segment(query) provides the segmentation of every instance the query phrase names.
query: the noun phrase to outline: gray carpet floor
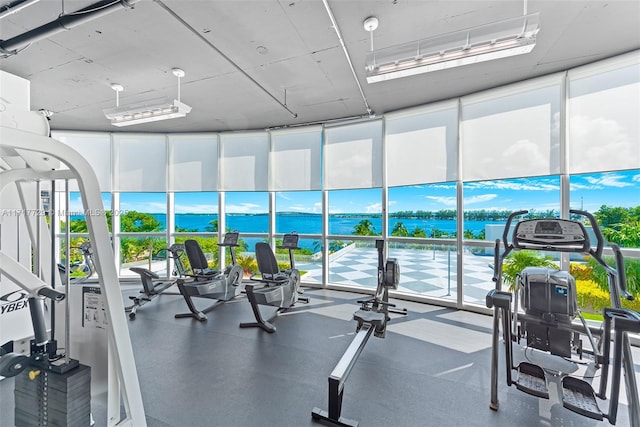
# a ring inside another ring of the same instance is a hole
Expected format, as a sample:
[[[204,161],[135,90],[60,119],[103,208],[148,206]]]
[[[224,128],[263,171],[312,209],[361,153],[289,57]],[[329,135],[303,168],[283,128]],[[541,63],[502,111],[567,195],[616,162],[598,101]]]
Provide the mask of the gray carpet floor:
[[[129,323],[148,426],[316,426],[310,415],[314,406],[327,410],[327,377],[354,337],[355,324],[351,317],[363,295],[311,288],[304,293],[311,301],[280,315],[274,322],[277,332],[269,334],[257,328],[241,329],[238,323],[253,320],[250,306],[244,295],[211,311],[205,323],[190,319],[174,319],[173,314],[186,311],[184,302],[180,296],[163,295],[140,309],[136,318]],[[408,316],[393,315],[384,339],[372,337],[361,354],[345,386],[342,415],[365,426],[599,426],[610,423],[591,420],[568,411],[555,399],[539,399],[507,386],[501,369],[499,387],[500,411],[489,410],[491,317],[434,306],[396,300],[397,305],[408,309]],[[0,426],[13,426],[13,379],[0,380]],[[97,426],[106,425],[105,409],[95,405],[93,411]],[[618,425],[629,425],[627,409],[623,402],[619,409]],[[636,376],[640,378],[640,354],[635,347]],[[211,300],[200,300],[204,305]]]

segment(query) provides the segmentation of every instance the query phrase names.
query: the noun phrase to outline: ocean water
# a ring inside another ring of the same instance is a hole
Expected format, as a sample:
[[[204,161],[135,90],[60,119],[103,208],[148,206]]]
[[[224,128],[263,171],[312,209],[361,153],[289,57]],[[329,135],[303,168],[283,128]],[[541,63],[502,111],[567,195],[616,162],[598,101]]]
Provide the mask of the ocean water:
[[[322,234],[322,220],[320,215],[283,215],[276,218],[276,233],[283,233],[295,231],[301,234]],[[262,214],[258,215],[236,215],[228,216],[226,228],[251,233],[268,233],[268,214]],[[410,233],[416,228],[424,230],[429,236],[434,229],[453,234],[456,230],[456,220],[437,220],[403,219],[390,218],[389,227],[391,231],[397,222],[402,222]],[[371,221],[376,232],[382,232],[382,219],[363,216],[355,216],[351,217],[329,217],[329,233],[337,235],[349,235],[353,233],[356,225],[366,218]],[[217,220],[217,215],[199,214],[177,214],[175,220],[177,228],[198,232],[205,231],[212,221]],[[505,222],[477,221],[465,221],[465,229],[477,234],[484,230],[486,224],[501,224]],[[164,226],[166,219],[164,214],[153,214]]]
[[[322,234],[322,219],[320,215],[281,215],[276,218],[276,233],[296,232],[300,234]],[[248,233],[268,233],[268,214],[260,214],[258,215],[235,215],[227,216],[226,228]],[[402,219],[391,218],[388,223],[391,231],[397,222],[402,222],[410,234],[416,228],[423,229],[428,237],[434,229],[451,234],[456,232],[456,220],[436,220]],[[353,235],[356,225],[366,218],[372,223],[375,231],[380,234],[382,227],[382,218],[362,216],[352,216],[346,217],[329,217],[329,234],[336,235]],[[212,221],[217,220],[217,215],[197,214],[177,214],[175,220],[177,228],[197,232],[205,231]],[[485,229],[486,224],[501,224],[505,222],[477,221],[465,221],[465,230],[470,230],[476,235]],[[314,243],[311,239],[301,239],[300,246],[311,249]],[[164,226],[165,222],[165,215],[153,214]],[[245,239],[251,248],[252,246],[261,239]]]
[[[322,234],[322,215],[296,214],[288,214],[286,215],[278,215],[276,219],[276,233],[296,232],[300,234]],[[241,233],[267,233],[269,229],[268,224],[268,214],[255,214],[251,215],[227,215],[226,229],[237,230]],[[365,219],[371,221],[375,232],[380,233],[382,229],[382,219],[378,217],[360,216],[329,216],[329,234],[336,235],[350,235],[354,233],[356,225]],[[451,234],[456,231],[456,220],[438,220],[404,219],[390,218],[389,223],[389,231],[393,230],[396,223],[402,222],[410,234],[416,227],[424,230],[429,237],[434,229]],[[212,231],[212,222],[218,218],[217,214],[175,214],[176,229],[194,232]],[[504,222],[496,221],[465,221],[465,229],[477,234],[484,230],[487,224],[504,224]],[[301,239],[300,246],[311,249],[316,245],[312,239]],[[162,224],[162,229],[166,229],[166,214],[151,214]],[[244,239],[251,248],[262,239]]]

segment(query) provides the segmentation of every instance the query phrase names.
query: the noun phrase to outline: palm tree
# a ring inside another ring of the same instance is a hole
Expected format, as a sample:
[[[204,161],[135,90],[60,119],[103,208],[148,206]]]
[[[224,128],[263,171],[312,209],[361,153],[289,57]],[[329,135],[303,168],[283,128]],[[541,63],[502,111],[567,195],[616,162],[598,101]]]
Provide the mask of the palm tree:
[[[372,222],[368,219],[362,219],[355,227],[354,225],[354,230],[351,234],[357,235],[368,236],[372,236],[376,235],[375,229]]]
[[[405,226],[402,222],[397,222],[394,226],[392,232],[392,236],[398,236],[405,237],[409,236],[409,232]]]

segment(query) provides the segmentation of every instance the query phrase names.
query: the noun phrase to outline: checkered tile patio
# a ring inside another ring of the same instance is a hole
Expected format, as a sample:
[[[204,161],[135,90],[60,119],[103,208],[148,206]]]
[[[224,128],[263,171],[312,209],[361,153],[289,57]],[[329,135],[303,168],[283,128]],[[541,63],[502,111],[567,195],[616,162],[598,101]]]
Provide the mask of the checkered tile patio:
[[[457,299],[457,264],[456,253],[452,251],[409,249],[390,249],[389,257],[397,259],[400,266],[401,276],[399,290],[436,298]],[[351,246],[331,256],[329,267],[329,283],[349,285],[357,285],[372,288],[376,286],[377,254],[375,248],[360,248]],[[493,261],[492,257],[465,253],[463,282],[465,302],[484,304],[487,292],[495,286],[492,280],[492,271],[489,265]],[[323,282],[320,262],[311,264],[297,264],[298,269],[306,272],[302,278],[303,282]]]

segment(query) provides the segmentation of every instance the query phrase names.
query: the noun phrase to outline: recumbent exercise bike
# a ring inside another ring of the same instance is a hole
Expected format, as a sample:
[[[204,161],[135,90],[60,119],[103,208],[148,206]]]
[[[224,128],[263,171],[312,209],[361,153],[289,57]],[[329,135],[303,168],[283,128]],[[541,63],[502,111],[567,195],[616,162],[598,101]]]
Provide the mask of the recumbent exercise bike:
[[[229,248],[231,259],[231,265],[227,266],[225,270],[221,271],[209,268],[207,260],[198,242],[192,239],[185,240],[184,246],[193,274],[187,274],[188,278],[177,278],[177,286],[189,309],[188,313],[175,314],[175,318],[183,318],[190,317],[200,321],[208,320],[206,314],[221,303],[228,301],[239,295],[243,289],[243,268],[237,263],[235,249],[238,245],[239,232],[226,232],[222,243],[218,243],[219,247]],[[193,301],[194,297],[213,299],[217,301],[204,309],[198,309]]]
[[[257,242],[255,248],[255,254],[259,271],[251,276],[250,280],[258,283],[245,283],[245,290],[255,318],[256,322],[245,322],[240,324],[240,328],[258,327],[270,333],[276,332],[276,327],[270,323],[279,313],[294,306],[298,300],[308,304],[308,298],[298,297],[303,292],[300,288],[300,274],[295,265],[293,251],[298,249],[299,234],[295,233],[284,234],[282,244],[278,248],[288,250],[290,266],[287,270],[280,270],[273,252],[269,244],[264,242]],[[277,307],[276,311],[270,318],[264,319],[258,305],[265,305]],[[257,288],[260,284],[262,287]]]

